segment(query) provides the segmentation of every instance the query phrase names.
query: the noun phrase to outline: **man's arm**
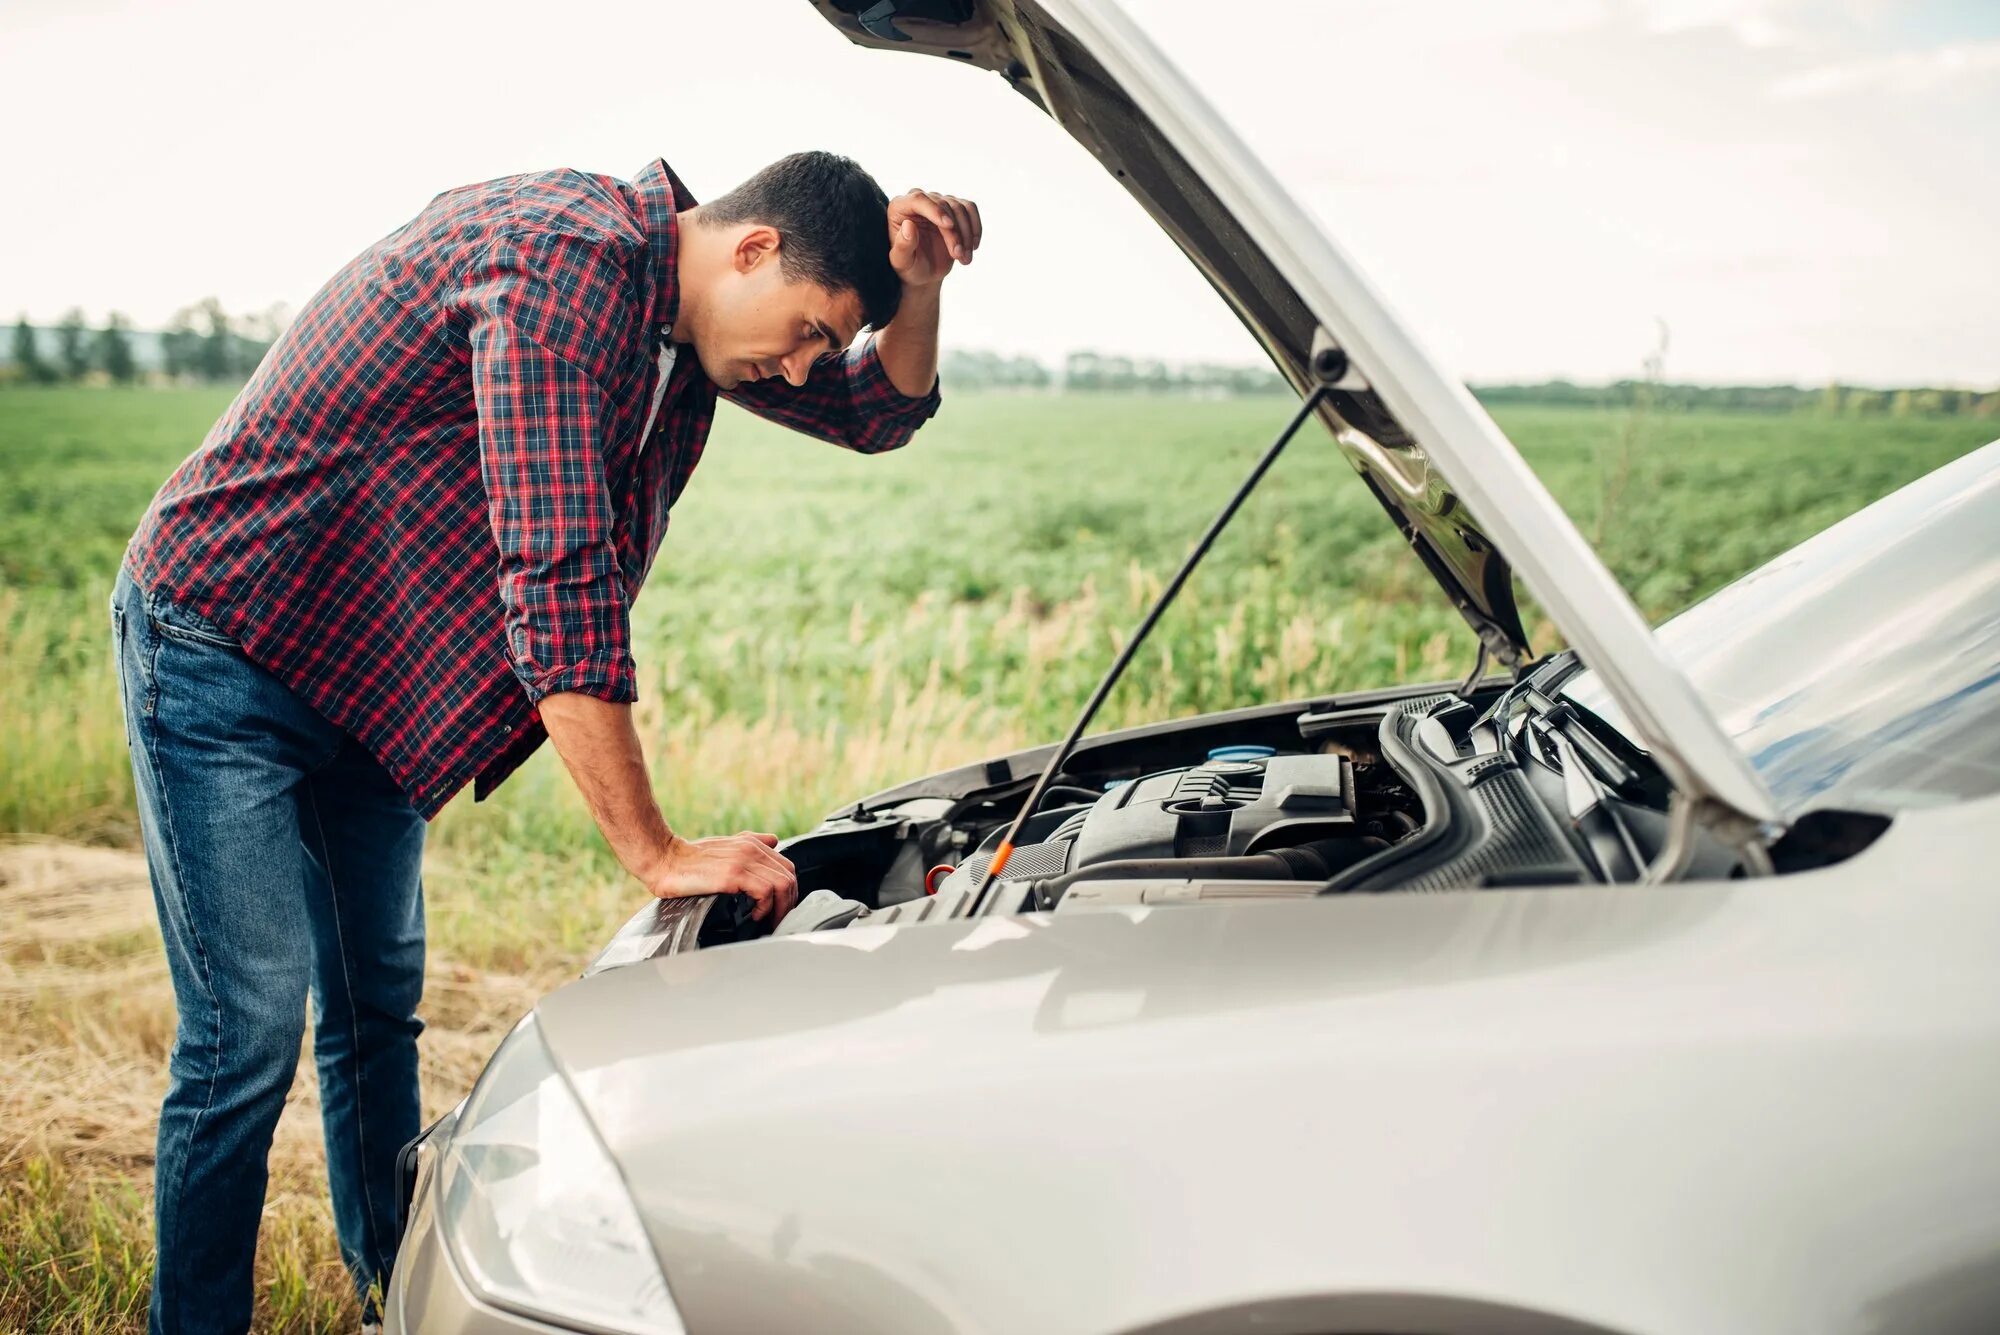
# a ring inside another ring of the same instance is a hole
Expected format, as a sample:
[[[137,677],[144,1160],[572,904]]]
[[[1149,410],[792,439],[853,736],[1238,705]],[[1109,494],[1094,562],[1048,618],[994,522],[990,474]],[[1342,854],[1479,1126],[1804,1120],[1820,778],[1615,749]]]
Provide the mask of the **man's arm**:
[[[936,192],[913,190],[890,202],[887,214],[891,237],[890,263],[904,283],[897,315],[876,339],[876,350],[887,378],[900,393],[914,397],[929,393],[937,380],[941,285],[956,263],[970,263],[982,239],[983,227],[976,203]]]
[[[458,313],[467,323],[474,395],[480,426],[480,462],[497,552],[508,658],[620,863],[658,896],[742,892],[757,901],[756,917],[775,921],[797,898],[791,863],[771,849],[774,836],[750,834],[692,841],[674,835],[656,804],[629,708],[636,694],[626,599],[612,537],[615,518],[603,475],[602,442],[608,350],[594,323],[573,318],[576,308],[617,312],[628,284],[622,269],[586,238],[533,232],[496,237],[470,269],[458,297]]]
[[[674,835],[652,795],[649,774],[628,704],[604,701],[582,693],[568,692],[544,696],[540,706],[542,721],[615,855],[626,869],[659,898],[739,891],[755,901],[754,918],[775,924],[798,900],[794,864],[774,850],[777,839],[774,834],[745,831],[737,835],[691,840]]]
[[[938,342],[940,319],[940,287],[936,283],[921,287],[905,285],[895,319],[875,337],[875,351],[885,376],[899,393],[915,399],[929,394],[938,379]]]
[[[818,360],[805,385],[795,387],[779,377],[743,383],[721,394],[759,416],[806,435],[864,454],[883,453],[904,446],[936,411],[942,399],[935,388],[915,398],[902,393],[889,378],[877,350],[889,334],[886,329],[844,351],[825,354]]]

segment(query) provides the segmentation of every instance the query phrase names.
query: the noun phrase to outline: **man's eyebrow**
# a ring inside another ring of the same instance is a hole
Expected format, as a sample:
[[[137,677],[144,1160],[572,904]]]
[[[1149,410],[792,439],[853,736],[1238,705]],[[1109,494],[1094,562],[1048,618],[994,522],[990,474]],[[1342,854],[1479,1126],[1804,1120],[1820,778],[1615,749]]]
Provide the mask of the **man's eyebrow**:
[[[815,320],[816,329],[827,339],[830,349],[841,349],[846,345],[840,340],[835,330],[823,320]]]

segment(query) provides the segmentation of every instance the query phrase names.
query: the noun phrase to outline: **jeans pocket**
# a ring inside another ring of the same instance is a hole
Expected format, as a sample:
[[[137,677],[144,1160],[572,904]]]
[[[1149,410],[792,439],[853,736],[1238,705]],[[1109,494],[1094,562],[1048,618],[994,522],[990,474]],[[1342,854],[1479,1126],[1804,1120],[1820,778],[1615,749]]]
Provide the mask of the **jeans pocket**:
[[[128,728],[128,746],[134,742],[134,705],[141,718],[150,717],[156,710],[158,693],[153,661],[158,653],[159,636],[152,633],[152,620],[142,613],[135,624],[126,604],[114,599],[110,609],[115,668],[118,676],[120,703]]]
[[[152,622],[153,629],[164,638],[199,646],[229,650],[236,650],[240,647],[233,641],[219,635],[211,635],[184,625],[159,620],[155,618]]]
[[[112,664],[117,677],[121,717],[126,725],[128,748],[130,744],[130,706],[126,681],[124,616],[115,594],[108,605],[112,646]]]
[[[241,652],[238,643],[212,623],[163,600],[151,600],[146,607],[147,620],[158,636],[188,644]]]

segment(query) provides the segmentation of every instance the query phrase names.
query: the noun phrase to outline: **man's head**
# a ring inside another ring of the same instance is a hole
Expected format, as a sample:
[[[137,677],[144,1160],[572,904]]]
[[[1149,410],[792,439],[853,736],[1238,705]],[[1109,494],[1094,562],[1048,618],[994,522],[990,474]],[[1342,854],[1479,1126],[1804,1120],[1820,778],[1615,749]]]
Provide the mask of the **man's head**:
[[[848,158],[824,152],[806,152],[780,159],[726,194],[687,212],[680,240],[681,311],[674,338],[692,345],[706,374],[722,388],[777,375],[801,384],[815,359],[847,345],[864,325],[880,329],[895,316],[903,285],[890,264],[886,195],[868,174]]]

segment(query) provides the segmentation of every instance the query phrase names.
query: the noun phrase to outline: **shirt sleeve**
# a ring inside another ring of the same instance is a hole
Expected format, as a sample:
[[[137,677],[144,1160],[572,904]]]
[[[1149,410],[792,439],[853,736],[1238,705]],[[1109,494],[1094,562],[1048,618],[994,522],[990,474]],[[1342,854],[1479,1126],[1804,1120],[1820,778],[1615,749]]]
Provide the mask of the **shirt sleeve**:
[[[583,237],[530,232],[499,236],[469,268],[459,298],[468,326],[481,469],[496,548],[508,660],[532,701],[556,692],[579,692],[618,703],[636,699],[636,676],[630,649],[629,609],[614,543],[615,515],[605,480],[602,445],[609,405],[602,387],[614,355],[609,332],[635,323],[627,275],[603,247]]]
[[[777,378],[746,383],[722,394],[760,416],[819,439],[863,453],[880,453],[904,446],[939,407],[941,398],[936,382],[925,396],[904,396],[886,375],[872,336],[852,348],[820,357],[801,387]]]

